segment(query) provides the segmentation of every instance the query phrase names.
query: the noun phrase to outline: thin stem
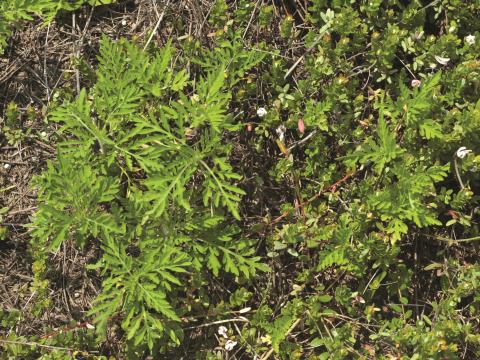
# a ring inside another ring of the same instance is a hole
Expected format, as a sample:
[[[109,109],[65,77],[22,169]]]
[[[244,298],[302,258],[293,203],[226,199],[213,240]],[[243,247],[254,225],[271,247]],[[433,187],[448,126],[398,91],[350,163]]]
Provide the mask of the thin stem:
[[[462,190],[466,187],[464,185],[461,178],[459,169],[456,157],[454,157],[453,159],[455,174],[456,172],[456,176]]]
[[[168,0],[164,7],[164,9],[159,18],[153,30],[144,46],[143,50],[145,51],[148,46],[153,38],[153,37],[157,31],[164,17],[166,9],[169,5],[170,4],[170,0]]]
[[[452,243],[460,243],[474,241],[480,241],[480,236],[477,236],[469,238],[458,239],[454,239],[438,236],[430,235],[426,234],[422,234],[422,235],[441,241]]]

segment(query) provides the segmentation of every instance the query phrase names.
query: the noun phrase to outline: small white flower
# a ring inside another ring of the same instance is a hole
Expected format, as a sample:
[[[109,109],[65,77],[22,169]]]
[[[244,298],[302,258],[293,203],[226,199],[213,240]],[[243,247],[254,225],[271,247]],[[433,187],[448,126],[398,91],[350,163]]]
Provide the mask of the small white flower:
[[[435,60],[440,64],[445,66],[446,65],[447,65],[450,60],[450,58],[443,57],[435,55]]]
[[[219,335],[220,335],[225,338],[228,338],[227,331],[228,329],[224,326],[220,326],[217,331]]]
[[[47,137],[47,133],[44,131],[43,131],[39,134],[43,137]]]
[[[124,18],[121,22],[122,27],[123,26],[126,26],[127,24],[127,22]]]
[[[267,112],[265,108],[261,107],[259,109],[258,107],[256,114],[257,112],[257,115],[261,118],[267,115]]]
[[[417,79],[413,79],[411,82],[411,86],[414,87],[420,87],[421,83],[421,81]]]
[[[228,340],[227,341],[225,344],[225,349],[226,351],[230,351],[234,349],[234,348],[237,344],[237,342],[236,341]]]
[[[465,42],[469,45],[473,45],[475,44],[475,40],[476,40],[474,35],[469,35],[465,37]]]
[[[286,128],[283,124],[279,126],[276,130],[276,132],[281,142],[282,141],[283,143],[285,132],[286,132]]]
[[[7,170],[12,166],[10,164],[6,163],[4,165],[4,169],[8,169]]]
[[[468,149],[464,146],[461,146],[456,152],[456,156],[461,159],[462,159],[470,153],[473,151]]]

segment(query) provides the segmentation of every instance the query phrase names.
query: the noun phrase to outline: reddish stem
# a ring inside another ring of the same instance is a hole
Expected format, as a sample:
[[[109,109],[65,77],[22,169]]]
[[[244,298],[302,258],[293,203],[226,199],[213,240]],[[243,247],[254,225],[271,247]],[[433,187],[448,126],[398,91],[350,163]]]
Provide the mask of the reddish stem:
[[[356,170],[352,172],[347,174],[341,179],[336,182],[325,189],[320,190],[319,192],[312,197],[308,199],[303,202],[297,203],[293,209],[290,209],[286,211],[281,215],[274,219],[269,225],[271,226],[277,223],[290,214],[292,210],[295,210],[299,208],[303,208],[306,205],[317,199],[325,193],[331,191],[336,191],[337,187],[342,184],[344,183],[356,174]]]

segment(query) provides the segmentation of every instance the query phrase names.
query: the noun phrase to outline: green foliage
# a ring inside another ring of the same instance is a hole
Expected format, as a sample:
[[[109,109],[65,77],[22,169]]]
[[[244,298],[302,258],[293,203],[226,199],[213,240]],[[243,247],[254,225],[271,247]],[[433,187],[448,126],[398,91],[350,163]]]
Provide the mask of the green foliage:
[[[228,341],[235,342],[238,357],[292,359],[450,359],[480,356],[478,325],[480,273],[478,261],[480,158],[479,39],[478,4],[449,0],[435,2],[375,0],[357,2],[312,0],[305,15],[306,26],[299,26],[297,17],[277,17],[277,6],[257,6],[258,2],[245,0],[235,3],[219,0],[212,3],[208,49],[201,40],[185,35],[179,52],[173,39],[160,49],[143,50],[134,42],[102,38],[94,87],[81,90],[77,97],[53,104],[48,118],[59,124],[63,137],[57,148],[57,157],[36,180],[39,206],[31,225],[35,302],[37,314],[51,306],[48,295],[48,254],[66,245],[101,248],[101,257],[88,267],[102,280],[102,288],[87,316],[96,326],[97,346],[116,330],[121,354],[128,358],[174,354],[177,346],[191,347],[192,339],[201,332],[194,351],[207,358],[226,356]],[[17,314],[1,314],[9,325]],[[194,330],[188,342],[185,329]],[[212,329],[220,323],[228,329]]]
[[[101,333],[105,333],[109,321],[120,312],[124,312],[126,316],[122,321],[122,326],[127,332],[126,339],[132,341],[134,346],[145,343],[152,349],[155,342],[167,332],[171,340],[178,344],[180,340],[173,326],[168,322],[180,320],[167,298],[167,294],[172,292],[172,287],[183,285],[179,278],[182,273],[186,273],[190,263],[187,255],[175,247],[159,246],[158,241],[148,239],[141,242],[141,255],[135,259],[127,255],[126,246],[109,237],[105,237],[102,247],[104,254],[101,260],[96,266],[102,269],[102,274],[106,275],[103,284],[102,293],[98,296],[96,305],[90,313],[95,316],[98,329]]]
[[[76,239],[77,243],[83,247],[89,236],[99,237],[101,233],[105,235],[112,234],[121,234],[125,232],[125,225],[119,225],[112,215],[102,211],[102,205],[115,199],[119,191],[119,184],[115,178],[102,176],[87,164],[64,157],[59,157],[57,167],[50,163],[48,169],[37,180],[37,184],[41,190],[40,197],[45,203],[37,214],[35,221],[36,225],[33,231],[34,236],[39,239],[50,239],[48,249],[57,249],[63,241],[71,236]]]
[[[35,15],[42,18],[46,22],[50,22],[56,15],[59,11],[73,11],[85,4],[93,6],[108,4],[115,2],[115,0],[75,0],[71,1],[57,0],[3,0],[0,4],[0,54],[4,52],[8,39],[11,35],[14,28],[23,21],[33,20]]]
[[[381,113],[377,130],[378,141],[373,141],[372,137],[368,139],[364,150],[357,151],[355,154],[359,159],[360,163],[365,164],[373,162],[376,173],[381,175],[386,165],[399,156],[403,152],[401,148],[397,147],[395,134],[390,132]]]
[[[276,160],[269,170],[268,180],[287,190],[276,229],[267,235],[268,254],[279,269],[288,268],[279,278],[287,277],[290,287],[264,295],[273,305],[262,304],[242,334],[257,351],[264,354],[271,349],[280,358],[317,358],[321,359],[376,358],[460,358],[462,349],[472,347],[472,356],[478,356],[478,343],[472,332],[474,325],[469,314],[457,315],[461,312],[455,287],[440,263],[451,260],[460,273],[477,265],[476,259],[460,265],[443,245],[456,243],[453,237],[466,238],[464,250],[477,255],[478,226],[470,222],[478,204],[478,168],[471,170],[478,153],[477,120],[478,94],[471,97],[471,90],[477,82],[477,67],[467,60],[478,50],[478,38],[466,36],[477,34],[479,24],[456,16],[466,9],[479,12],[478,5],[447,1],[425,6],[420,2],[370,1],[353,6],[348,1],[311,1],[307,18],[312,28],[305,36],[304,61],[290,74],[295,58],[288,62],[271,55],[273,66],[263,75],[261,84],[270,90],[269,98],[263,103],[268,113],[257,126],[255,145],[259,152],[280,139],[275,127],[287,127],[281,140],[290,151],[287,158]],[[425,289],[425,277],[434,268],[444,287],[437,291]],[[446,299],[434,310],[419,302],[419,296]],[[304,319],[294,336],[285,336],[285,330],[298,318]],[[454,153],[462,145],[474,152],[460,160]],[[278,24],[278,31],[291,40],[295,32],[287,32],[286,20]],[[420,269],[418,263],[431,259],[439,267]],[[468,179],[465,188],[455,174],[455,166],[462,167],[460,177]],[[462,298],[473,309],[478,307],[478,299]],[[461,75],[467,63],[472,75],[472,81]],[[455,20],[444,18],[446,8],[454,13]],[[295,316],[285,316],[292,307],[298,310]],[[456,228],[446,235],[449,225]],[[271,282],[279,287],[278,278]]]
[[[77,98],[58,105],[50,114],[51,120],[62,124],[62,131],[67,137],[58,146],[58,157],[36,181],[40,205],[32,225],[33,243],[44,245],[35,256],[40,259],[45,250],[55,250],[64,242],[72,240],[81,248],[91,241],[100,241],[104,256],[91,269],[98,269],[103,279],[102,291],[90,313],[102,338],[111,323],[120,320],[129,351],[139,357],[144,347],[152,351],[168,344],[178,345],[182,336],[179,320],[184,313],[181,292],[193,279],[191,274],[220,276],[229,272],[239,281],[253,277],[259,271],[269,271],[255,252],[255,241],[243,238],[238,228],[228,224],[228,216],[240,219],[238,204],[244,192],[237,184],[242,177],[235,173],[229,162],[230,146],[223,144],[223,133],[235,127],[227,110],[231,95],[225,87],[225,67],[221,66],[214,72],[210,57],[204,58],[205,71],[194,84],[184,70],[178,70],[172,66],[173,48],[170,43],[152,55],[143,51],[136,45],[127,41],[115,42],[102,38],[96,84],[91,90],[83,89]],[[194,95],[187,96],[183,90],[193,86]],[[128,249],[133,246],[140,253],[132,256]],[[245,72],[252,64],[242,66]]]
[[[18,105],[11,101],[6,107],[5,112],[5,118],[0,118],[0,127],[2,134],[10,145],[17,145],[21,141],[23,141],[28,138],[31,134],[31,129],[25,129],[24,125],[26,121],[32,120],[36,117],[34,108],[29,105],[23,115],[18,106]]]

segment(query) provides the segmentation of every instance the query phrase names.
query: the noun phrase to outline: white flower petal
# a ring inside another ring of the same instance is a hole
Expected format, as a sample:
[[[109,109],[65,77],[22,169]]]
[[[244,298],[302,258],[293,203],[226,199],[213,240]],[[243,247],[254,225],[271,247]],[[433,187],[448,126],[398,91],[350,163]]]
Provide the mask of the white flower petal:
[[[285,132],[286,132],[286,128],[283,124],[279,126],[276,130],[276,132],[281,142],[282,141],[283,143]]]
[[[265,108],[261,107],[259,109],[258,107],[256,114],[257,112],[257,115],[261,118],[267,115],[267,112]]]
[[[461,159],[465,158],[468,154],[472,152],[473,151],[468,149],[464,146],[461,146],[456,152],[456,156]]]
[[[228,338],[227,331],[229,330],[224,326],[220,326],[217,331],[219,335],[220,335],[225,338]]]
[[[469,45],[473,45],[475,44],[475,40],[476,40],[474,35],[469,35],[465,37],[465,42]]]
[[[228,340],[225,344],[225,349],[226,351],[230,351],[234,349],[234,348],[237,344],[237,342],[236,341]]]
[[[414,87],[419,87],[421,85],[421,81],[417,79],[413,79],[411,82],[411,86]]]
[[[438,56],[436,54],[435,59],[439,64],[443,65],[447,65],[450,60],[450,58],[449,58]]]

